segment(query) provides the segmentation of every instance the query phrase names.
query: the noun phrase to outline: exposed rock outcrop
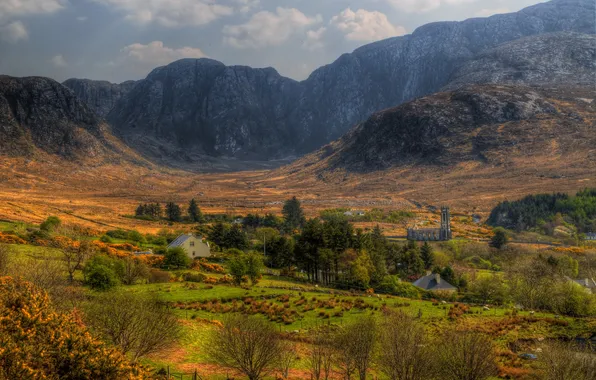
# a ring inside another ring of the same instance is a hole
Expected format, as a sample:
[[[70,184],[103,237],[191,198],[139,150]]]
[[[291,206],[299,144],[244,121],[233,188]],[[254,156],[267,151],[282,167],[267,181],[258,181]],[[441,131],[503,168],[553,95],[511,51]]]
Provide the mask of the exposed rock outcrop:
[[[118,100],[126,95],[135,85],[136,81],[128,81],[118,84],[111,83],[106,81],[100,81],[85,79],[80,79],[72,78],[61,83],[72,90],[79,99],[85,103],[101,117],[105,117],[115,105]]]

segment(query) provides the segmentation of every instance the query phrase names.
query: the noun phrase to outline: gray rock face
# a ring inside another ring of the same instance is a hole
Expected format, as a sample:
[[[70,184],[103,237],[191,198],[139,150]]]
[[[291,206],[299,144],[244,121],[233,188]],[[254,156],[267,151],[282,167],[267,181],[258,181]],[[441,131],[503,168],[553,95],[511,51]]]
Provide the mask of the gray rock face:
[[[471,84],[501,83],[542,85],[547,84],[589,85],[594,84],[596,77],[596,36],[592,35],[563,32],[527,37],[507,43],[482,53],[470,61],[466,62],[453,76],[451,82],[444,88],[448,90]]]
[[[127,81],[120,84],[116,84],[105,81],[99,81],[84,79],[71,78],[61,83],[72,90],[79,99],[85,103],[101,117],[105,117],[111,110],[119,99],[123,97],[134,87],[135,81]]]
[[[364,46],[315,71],[307,80],[299,83],[280,76],[272,69],[252,69],[245,67],[229,67],[212,60],[183,60],[155,70],[114,107],[107,117],[115,129],[130,144],[153,157],[174,157],[181,160],[197,161],[205,154],[231,156],[243,159],[270,159],[309,152],[342,135],[353,125],[365,120],[374,112],[435,92],[447,85],[457,69],[483,52],[504,43],[529,36],[566,31],[591,34],[596,31],[594,0],[555,0],[527,8],[519,12],[457,22],[434,23],[420,27],[411,35],[389,39]]]
[[[97,156],[103,149],[101,141],[104,137],[100,118],[83,103],[77,99],[71,91],[54,80],[38,77],[16,78],[5,76],[0,76],[0,153],[15,156],[30,156],[39,150],[69,158]]]
[[[498,85],[490,84],[469,86],[453,91],[436,93],[372,115],[368,120],[358,125],[340,139],[305,157],[295,164],[307,168],[316,162],[322,170],[344,169],[350,172],[369,172],[412,165],[434,165],[447,166],[466,161],[473,161],[498,165],[513,159],[523,159],[551,154],[556,157],[571,152],[587,151],[596,141],[592,125],[596,112],[592,105],[594,93],[590,87],[560,87],[544,89],[515,85]]]

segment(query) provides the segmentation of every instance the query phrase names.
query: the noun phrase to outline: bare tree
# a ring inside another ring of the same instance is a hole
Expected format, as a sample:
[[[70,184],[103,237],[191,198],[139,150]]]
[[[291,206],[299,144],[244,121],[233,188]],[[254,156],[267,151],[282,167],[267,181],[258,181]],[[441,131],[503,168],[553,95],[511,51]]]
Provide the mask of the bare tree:
[[[289,371],[292,366],[297,360],[297,352],[296,347],[293,343],[289,342],[284,342],[281,346],[281,350],[279,354],[278,363],[278,368],[281,374],[283,379],[288,379],[289,375]]]
[[[176,317],[166,305],[153,298],[144,297],[127,293],[107,293],[96,297],[88,307],[86,314],[91,326],[115,345],[121,348],[124,353],[130,353],[135,362],[141,357],[158,351],[167,347],[176,340],[180,332],[180,327]]]
[[[9,271],[10,257],[11,253],[11,249],[8,245],[2,244],[0,244],[0,276],[3,276],[8,275]]]
[[[259,318],[240,315],[226,318],[222,327],[214,331],[207,345],[207,352],[212,360],[224,366],[235,369],[243,373],[251,380],[258,380],[263,378],[279,360],[282,344],[279,336],[269,323]]]
[[[369,368],[372,361],[374,350],[377,340],[377,328],[375,319],[371,316],[367,316],[359,319],[355,322],[346,326],[340,331],[336,340],[336,345],[338,352],[339,363],[345,378],[350,379],[353,372],[357,372],[361,380],[365,380]]]
[[[323,379],[328,380],[330,376],[333,363],[335,359],[335,349],[333,346],[332,336],[327,328],[323,326],[314,330],[314,338],[308,354],[308,362],[312,379],[317,380]]]
[[[544,349],[540,359],[543,369],[543,380],[565,380],[569,379],[578,380],[589,380],[596,379],[596,358],[590,350],[579,347],[575,345],[558,342],[550,344]]]
[[[491,340],[483,334],[469,331],[449,331],[439,341],[434,354],[436,359],[437,369],[441,379],[448,380],[482,380],[497,374],[496,358]]]
[[[63,256],[71,285],[74,281],[74,274],[77,269],[81,269],[82,265],[88,258],[92,256],[95,251],[95,249],[89,241],[83,240],[78,244],[63,248]]]
[[[145,279],[149,277],[149,267],[143,262],[138,259],[131,257],[127,257],[122,261],[124,261],[123,274],[122,278],[122,282],[127,285],[132,285],[136,283],[139,279]]]
[[[432,368],[429,364],[431,359],[423,326],[418,321],[402,312],[398,312],[389,315],[382,323],[380,338],[380,351],[378,360],[381,371],[391,380],[415,380],[428,379],[432,372]]]

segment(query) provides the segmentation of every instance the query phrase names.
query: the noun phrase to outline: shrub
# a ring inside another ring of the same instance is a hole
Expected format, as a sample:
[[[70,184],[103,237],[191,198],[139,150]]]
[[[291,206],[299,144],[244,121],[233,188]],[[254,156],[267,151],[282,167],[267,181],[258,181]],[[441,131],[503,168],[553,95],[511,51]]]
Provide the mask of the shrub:
[[[61,225],[61,221],[58,217],[54,216],[50,216],[40,225],[40,229],[43,231],[49,232],[53,232]]]
[[[195,282],[199,283],[204,281],[206,278],[207,277],[203,274],[199,273],[192,273],[188,272],[190,273],[184,273],[183,275],[183,279],[186,281],[191,282]]]
[[[170,273],[156,268],[151,268],[149,272],[149,283],[167,283],[169,282],[171,277]]]
[[[110,236],[106,235],[102,235],[99,240],[104,243],[110,244],[113,243],[112,237],[111,239]]]
[[[165,255],[164,265],[168,267],[181,268],[187,268],[191,266],[192,260],[188,256],[183,248],[179,247],[173,247],[175,248],[168,249]]]

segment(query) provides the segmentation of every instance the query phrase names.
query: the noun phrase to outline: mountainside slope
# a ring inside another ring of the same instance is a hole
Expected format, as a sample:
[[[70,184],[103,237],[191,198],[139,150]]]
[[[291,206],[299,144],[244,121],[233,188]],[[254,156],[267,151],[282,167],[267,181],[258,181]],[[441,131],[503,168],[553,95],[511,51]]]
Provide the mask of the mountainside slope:
[[[116,106],[107,117],[121,136],[132,146],[143,147],[143,152],[151,157],[164,158],[174,157],[180,160],[200,160],[201,155],[215,155],[238,156],[247,159],[259,159],[281,156],[284,147],[291,145],[295,135],[287,121],[288,111],[295,102],[298,83],[292,80],[282,77],[273,69],[256,69],[240,66],[228,67],[219,62],[208,59],[184,59],[156,69],[136,85],[127,98]]]
[[[111,83],[106,81],[101,81],[71,78],[61,83],[72,90],[78,98],[86,104],[101,117],[105,117],[111,110],[119,99],[125,96],[135,85],[136,81],[128,81],[118,84]]]
[[[596,166],[596,135],[594,131],[596,120],[596,105],[593,91],[589,87],[579,88],[562,87],[545,89],[513,85],[475,85],[427,96],[375,114],[366,121],[358,125],[342,138],[303,158],[284,170],[291,173],[318,174],[339,170],[355,173],[366,173],[402,167],[434,166],[447,168],[466,162],[492,166],[510,166],[514,171],[518,160],[530,159],[540,161],[540,157],[559,159],[561,167],[570,164],[565,157],[581,155],[585,156],[584,166]]]
[[[464,64],[453,75],[450,82],[444,89],[448,90],[471,84],[494,83],[512,83],[539,85],[565,84],[572,85],[593,85],[596,81],[596,35],[561,32],[528,37],[506,43],[482,53]]]
[[[88,159],[104,159],[119,160],[123,158],[136,159],[136,155],[112,136],[109,127],[68,89],[59,83],[49,78],[35,77],[16,78],[7,76],[0,76],[0,154],[15,157],[34,157],[40,153],[44,153],[67,159],[81,161]]]
[[[393,38],[364,46],[315,71],[308,79],[300,83],[280,76],[272,69],[253,69],[246,67],[229,67],[212,60],[183,60],[155,70],[145,80],[139,81],[130,95],[116,103],[108,117],[115,129],[131,145],[142,148],[148,157],[189,162],[200,160],[205,156],[231,156],[243,159],[271,159],[309,152],[342,135],[352,126],[379,110],[397,105],[414,98],[435,92],[447,85],[455,70],[487,49],[527,36],[564,31],[593,34],[596,30],[594,17],[595,5],[592,0],[555,0],[527,8],[519,12],[457,22],[441,22],[422,26],[411,35]]]

